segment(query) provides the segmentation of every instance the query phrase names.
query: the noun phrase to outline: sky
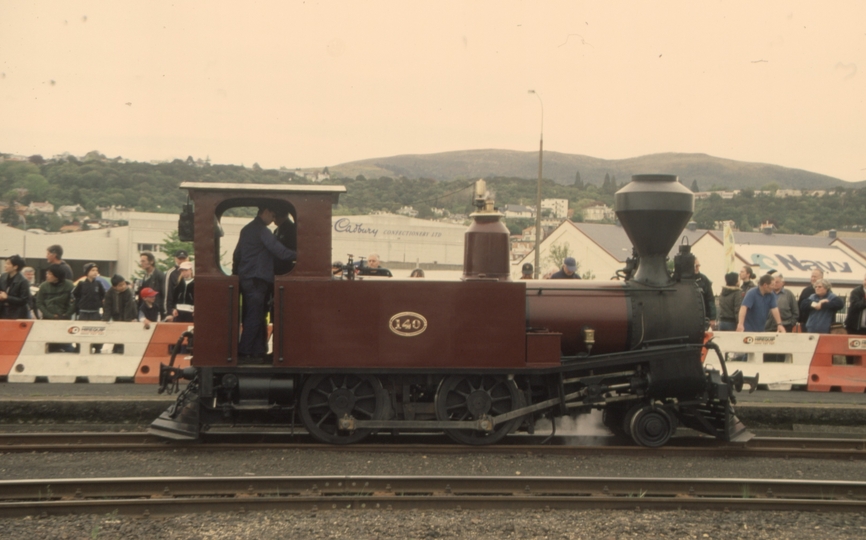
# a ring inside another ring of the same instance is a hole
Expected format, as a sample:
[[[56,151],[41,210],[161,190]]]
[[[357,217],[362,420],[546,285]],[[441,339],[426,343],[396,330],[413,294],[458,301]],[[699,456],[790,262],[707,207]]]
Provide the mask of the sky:
[[[278,1],[92,2],[0,0],[0,152],[47,157],[65,152],[80,156],[90,151],[142,161],[209,157],[213,163],[312,168],[377,157],[476,149],[537,150],[543,120],[544,149],[614,160],[662,152],[706,153],[718,157],[798,168],[850,181],[866,180],[866,81],[866,1],[604,1],[378,1],[352,2]]]

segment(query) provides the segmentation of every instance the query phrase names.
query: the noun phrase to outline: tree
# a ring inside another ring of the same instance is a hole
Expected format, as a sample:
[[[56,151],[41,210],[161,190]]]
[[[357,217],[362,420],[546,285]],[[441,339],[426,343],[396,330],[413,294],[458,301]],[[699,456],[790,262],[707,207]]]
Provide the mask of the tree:
[[[571,256],[570,246],[567,242],[563,244],[557,244],[555,243],[550,246],[547,257],[543,260],[550,265],[558,269],[562,267],[564,259]],[[579,271],[580,264],[578,262],[576,271]]]
[[[700,191],[698,184],[696,179],[694,179],[690,188],[693,193],[696,193]]]
[[[36,165],[41,165],[45,163],[45,162],[44,158],[40,155],[36,154],[36,155],[29,156],[28,161]]]
[[[584,183],[581,178],[581,176],[579,170],[576,172],[574,186],[576,189],[581,190],[584,188]]]
[[[14,202],[10,200],[9,202],[9,206],[3,210],[0,214],[0,222],[8,224],[13,226],[17,226],[20,222],[20,217],[17,213]]]
[[[189,255],[189,261],[194,260],[194,246],[193,242],[183,242],[179,240],[178,231],[174,230],[166,234],[162,247],[162,252],[154,255],[162,255],[162,259],[157,259],[156,264],[157,268],[164,272],[175,266],[174,255],[177,250],[185,250]]]

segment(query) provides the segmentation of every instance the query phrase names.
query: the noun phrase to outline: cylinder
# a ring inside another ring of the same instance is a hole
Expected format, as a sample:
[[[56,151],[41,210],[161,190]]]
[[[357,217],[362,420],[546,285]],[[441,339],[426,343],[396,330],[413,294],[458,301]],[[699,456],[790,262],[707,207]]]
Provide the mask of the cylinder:
[[[464,259],[464,270],[463,279],[474,279],[483,278],[496,279],[500,281],[510,281],[510,235],[508,230],[500,220],[502,214],[495,212],[478,212],[472,214],[473,222],[465,234]]]

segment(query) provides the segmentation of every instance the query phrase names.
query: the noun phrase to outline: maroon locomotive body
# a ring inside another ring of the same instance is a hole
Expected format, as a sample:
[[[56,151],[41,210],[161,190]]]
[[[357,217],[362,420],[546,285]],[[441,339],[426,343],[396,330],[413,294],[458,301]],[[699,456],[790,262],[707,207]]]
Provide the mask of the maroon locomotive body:
[[[341,444],[355,442],[374,432],[442,431],[463,444],[490,444],[517,430],[533,431],[537,419],[603,409],[605,424],[615,433],[651,447],[666,443],[680,424],[729,440],[748,434],[733,414],[733,390],[742,388],[742,375],[725,373],[723,355],[717,354],[722,372],[703,367],[704,307],[694,279],[694,259],[686,247],[676,258],[674,272],[667,270],[666,256],[691,215],[694,197],[670,175],[641,175],[617,194],[617,212],[637,251],[619,281],[510,281],[508,233],[492,203],[480,197],[466,239],[462,281],[334,279],[331,272],[331,209],[344,187],[186,183],[195,213],[186,212],[184,232],[194,223],[197,295],[192,367],[184,370],[164,365],[160,371],[163,389],[183,378],[190,381],[174,405],[150,426],[153,433],[176,439],[197,439],[205,426],[250,424],[301,424],[318,440]],[[269,355],[251,362],[238,356],[237,343],[241,332],[239,278],[227,273],[220,263],[223,215],[232,208],[264,205],[282,204],[297,228],[290,248],[298,253],[293,269],[274,278],[271,345]]]

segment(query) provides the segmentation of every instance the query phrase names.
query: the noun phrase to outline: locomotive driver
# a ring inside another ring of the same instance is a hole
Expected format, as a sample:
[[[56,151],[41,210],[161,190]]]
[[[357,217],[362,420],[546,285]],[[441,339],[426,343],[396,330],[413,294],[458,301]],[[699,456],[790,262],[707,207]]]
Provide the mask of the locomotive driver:
[[[267,301],[274,282],[274,271],[275,259],[281,261],[289,261],[296,258],[296,253],[282,245],[268,228],[279,210],[275,204],[271,203],[259,207],[258,215],[241,230],[239,241],[233,255],[233,263],[232,274],[239,276],[240,290],[243,300],[243,329],[238,348],[239,360],[250,362],[263,360],[266,351],[267,328],[265,322],[265,315],[267,311]]]

